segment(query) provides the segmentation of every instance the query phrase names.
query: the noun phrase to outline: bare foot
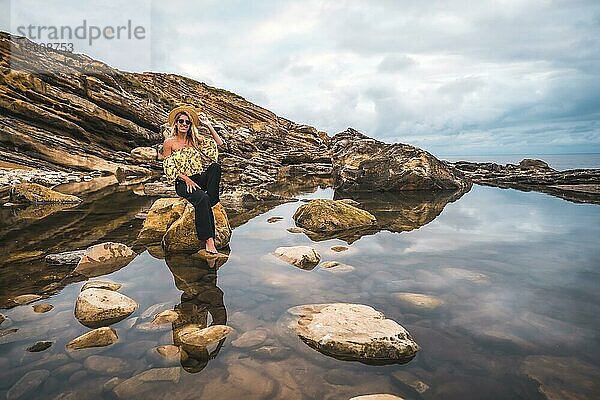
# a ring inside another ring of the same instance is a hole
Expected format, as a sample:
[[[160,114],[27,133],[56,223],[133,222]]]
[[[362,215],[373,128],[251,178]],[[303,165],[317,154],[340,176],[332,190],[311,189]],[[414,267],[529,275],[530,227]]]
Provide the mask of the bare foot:
[[[206,246],[205,248],[208,253],[213,254],[217,254],[218,252],[215,246],[214,239],[215,238],[208,238],[206,241]]]

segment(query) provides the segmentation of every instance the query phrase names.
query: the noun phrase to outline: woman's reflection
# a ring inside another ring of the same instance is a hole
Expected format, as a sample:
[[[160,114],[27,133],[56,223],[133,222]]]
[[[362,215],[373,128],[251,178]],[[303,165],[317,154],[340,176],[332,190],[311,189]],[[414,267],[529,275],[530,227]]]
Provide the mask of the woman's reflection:
[[[176,287],[182,291],[180,304],[175,307],[178,317],[172,324],[174,345],[179,346],[188,353],[189,358],[181,363],[185,370],[192,373],[200,372],[207,364],[209,360],[216,357],[223,345],[225,338],[221,339],[215,348],[210,350],[205,347],[193,346],[182,343],[178,338],[178,332],[184,327],[191,324],[197,325],[201,328],[205,328],[211,325],[225,325],[227,321],[227,314],[223,299],[224,293],[217,285],[217,270],[227,261],[227,257],[209,258],[203,258],[197,254],[189,255],[175,255],[167,256],[165,260],[173,275]],[[209,322],[209,313],[212,318]]]

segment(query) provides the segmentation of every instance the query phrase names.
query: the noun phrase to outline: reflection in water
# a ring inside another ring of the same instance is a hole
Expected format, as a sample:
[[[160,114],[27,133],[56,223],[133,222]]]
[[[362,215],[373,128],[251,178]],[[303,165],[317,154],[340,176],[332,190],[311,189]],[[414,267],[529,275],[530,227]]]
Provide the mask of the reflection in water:
[[[464,189],[454,191],[416,191],[392,193],[388,192],[366,193],[345,193],[337,191],[334,194],[334,200],[351,199],[359,203],[357,207],[368,211],[376,217],[378,225],[364,227],[348,230],[332,232],[314,232],[306,231],[307,236],[314,241],[322,241],[335,238],[343,240],[350,244],[364,236],[375,234],[380,231],[401,232],[410,231],[421,227],[433,221],[443,210],[446,205],[457,200],[465,194]]]
[[[192,373],[196,373],[204,369],[210,360],[216,357],[223,345],[225,338],[221,339],[215,348],[210,350],[202,346],[193,346],[180,342],[178,333],[186,326],[191,324],[203,328],[214,325],[225,325],[227,321],[227,314],[223,299],[224,293],[217,285],[217,271],[227,260],[226,258],[212,259],[203,259],[196,254],[188,255],[178,254],[167,256],[165,260],[174,278],[176,287],[182,291],[180,304],[174,307],[179,316],[172,324],[174,344],[183,348],[189,356],[186,360],[182,359],[182,365],[185,370]]]

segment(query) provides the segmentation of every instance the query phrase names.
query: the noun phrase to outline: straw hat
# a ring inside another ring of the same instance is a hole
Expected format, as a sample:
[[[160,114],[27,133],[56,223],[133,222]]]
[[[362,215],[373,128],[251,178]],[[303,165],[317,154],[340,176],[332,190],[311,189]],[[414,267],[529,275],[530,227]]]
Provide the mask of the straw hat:
[[[185,112],[189,117],[192,121],[192,124],[197,127],[199,126],[199,118],[197,113],[195,109],[191,106],[183,105],[184,106],[179,106],[175,108],[169,113],[168,120],[168,125],[174,125],[177,114],[181,112]]]

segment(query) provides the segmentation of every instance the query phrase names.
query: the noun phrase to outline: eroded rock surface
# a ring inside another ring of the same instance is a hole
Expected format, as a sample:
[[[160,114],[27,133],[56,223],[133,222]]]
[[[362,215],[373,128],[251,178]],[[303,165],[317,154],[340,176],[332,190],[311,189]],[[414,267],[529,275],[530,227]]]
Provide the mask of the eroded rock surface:
[[[472,182],[459,170],[445,164],[426,151],[406,144],[387,144],[368,137],[350,127],[348,130],[336,134],[331,140],[332,156],[334,171],[334,187],[339,190],[347,192],[400,191],[469,189]]]
[[[78,203],[82,201],[79,197],[58,192],[41,185],[34,183],[26,183],[25,182],[13,186],[11,190],[11,202],[16,203],[31,203],[35,204],[58,203]]]
[[[323,353],[340,359],[355,360],[367,363],[404,363],[410,361],[420,349],[419,345],[414,341],[408,331],[396,322],[387,318],[380,312],[367,305],[342,303],[332,303],[330,304],[310,304],[290,308],[280,322],[297,334],[307,344]]]
[[[94,347],[101,347],[110,345],[118,341],[118,337],[115,330],[109,327],[101,327],[86,333],[70,341],[66,346],[69,349],[75,350],[80,349]]]
[[[278,247],[273,253],[276,257],[299,268],[311,270],[320,262],[320,256],[312,247],[306,246],[291,246],[287,247]]]

